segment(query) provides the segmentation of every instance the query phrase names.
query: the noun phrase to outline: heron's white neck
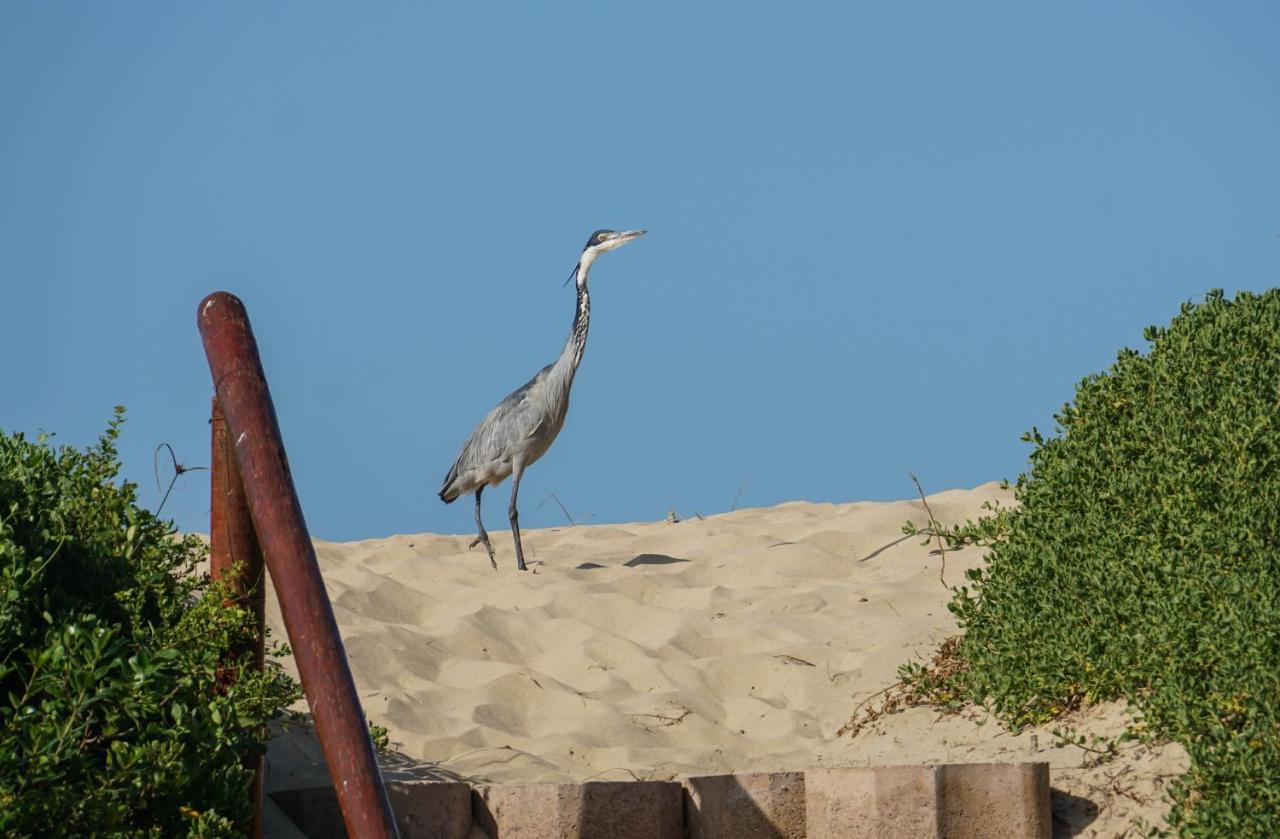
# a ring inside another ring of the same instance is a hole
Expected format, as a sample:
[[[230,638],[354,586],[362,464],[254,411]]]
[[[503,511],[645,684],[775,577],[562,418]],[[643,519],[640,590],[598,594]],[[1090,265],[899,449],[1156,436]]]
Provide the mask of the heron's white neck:
[[[589,327],[590,313],[590,300],[588,288],[588,275],[596,254],[590,250],[586,250],[580,260],[576,276],[576,303],[575,314],[570,334],[560,360],[570,363],[572,371],[576,371],[584,351]]]
[[[598,255],[598,251],[592,248],[587,248],[583,252],[580,258],[576,274],[576,280],[580,288],[586,286],[588,275],[593,264]]]
[[[586,250],[579,262],[574,277],[576,284],[576,303],[575,314],[570,333],[561,354],[554,364],[552,374],[555,381],[559,382],[566,392],[580,363],[584,350],[589,327],[590,313],[590,301],[587,283],[589,271],[595,257],[594,253]]]
[[[570,333],[562,352],[554,364],[549,377],[550,390],[559,394],[559,403],[563,410],[567,410],[569,391],[584,351],[590,322],[590,301],[587,282],[590,269],[598,253],[588,248],[583,254],[579,261],[575,275],[576,285],[576,303],[575,314]]]

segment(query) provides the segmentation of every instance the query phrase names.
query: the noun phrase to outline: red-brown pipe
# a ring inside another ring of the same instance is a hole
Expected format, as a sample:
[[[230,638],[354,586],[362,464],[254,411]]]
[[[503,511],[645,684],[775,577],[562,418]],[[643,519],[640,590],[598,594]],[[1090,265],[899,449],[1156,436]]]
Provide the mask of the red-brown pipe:
[[[211,464],[210,575],[215,580],[225,580],[231,588],[234,601],[251,614],[256,632],[250,651],[253,657],[250,666],[261,672],[264,660],[264,599],[263,561],[242,484],[237,461],[227,433],[225,419],[215,396],[211,410]],[[264,832],[262,755],[251,754],[244,757],[244,765],[254,773],[248,792],[253,806],[253,816],[247,827],[250,839],[262,839]],[[229,670],[220,672],[220,683],[234,681],[238,673]]]
[[[238,298],[225,292],[215,292],[200,302],[197,317],[214,384],[232,442],[254,526],[273,582],[296,662],[348,832],[352,838],[399,836],[350,670],[294,486],[257,347],[244,306]]]

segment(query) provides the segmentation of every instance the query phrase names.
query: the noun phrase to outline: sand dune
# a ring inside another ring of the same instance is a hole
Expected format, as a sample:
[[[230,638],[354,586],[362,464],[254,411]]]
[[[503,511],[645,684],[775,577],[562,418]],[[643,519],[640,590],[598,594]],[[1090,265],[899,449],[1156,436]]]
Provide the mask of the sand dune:
[[[912,657],[925,658],[956,629],[939,576],[939,557],[900,531],[904,521],[927,522],[919,499],[886,503],[788,504],[681,521],[526,530],[525,551],[533,573],[516,572],[510,534],[492,530],[501,568],[492,570],[482,550],[468,550],[471,537],[418,534],[340,544],[318,542],[317,551],[366,713],[389,730],[394,749],[420,766],[475,781],[527,782],[670,777],[721,772],[799,770],[807,767],[944,761],[1036,759],[1053,761],[1059,808],[1076,806],[1077,824],[1115,836],[1134,813],[1159,818],[1162,783],[1186,766],[1178,747],[1127,753],[1122,763],[1079,771],[1083,752],[1057,748],[1046,732],[1014,736],[976,714],[939,720],[933,710],[917,709],[885,718],[854,736],[836,737],[858,702],[895,682],[898,665]],[[937,519],[956,523],[980,515],[983,501],[1011,499],[995,484],[928,497]],[[956,584],[984,559],[978,549],[947,554],[947,582]],[[1083,730],[1120,726],[1119,708],[1093,709],[1074,724]],[[1104,792],[1108,770],[1128,764],[1122,791]],[[290,772],[289,761],[281,747],[273,749],[277,771]],[[278,636],[284,636],[273,597],[267,618]],[[1106,818],[1086,812],[1100,806]]]

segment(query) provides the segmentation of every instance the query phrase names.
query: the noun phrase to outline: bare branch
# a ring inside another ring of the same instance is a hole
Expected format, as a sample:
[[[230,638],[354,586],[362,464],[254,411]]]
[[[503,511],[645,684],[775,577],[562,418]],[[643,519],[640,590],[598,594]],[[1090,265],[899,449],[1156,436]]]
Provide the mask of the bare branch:
[[[169,485],[164,492],[162,499],[154,514],[158,518],[177,480],[183,474],[190,471],[208,470],[208,466],[187,466],[178,461],[171,445],[166,442],[162,442],[156,448],[153,454],[153,469],[156,479],[157,491],[159,491],[160,483],[158,468],[158,455],[162,448],[167,450],[171,460],[174,473]]]
[[[941,564],[939,574],[940,581],[946,588],[945,575],[945,549],[940,532],[942,528],[934,517],[920,483],[914,473],[909,473],[909,476],[915,485],[930,521],[930,530],[938,541],[940,560]]]
[[[580,519],[575,520],[557,495],[553,492],[551,493],[539,503],[535,509],[540,509],[549,500],[554,500],[563,512],[570,527],[575,526],[592,518],[597,514],[590,513]]]

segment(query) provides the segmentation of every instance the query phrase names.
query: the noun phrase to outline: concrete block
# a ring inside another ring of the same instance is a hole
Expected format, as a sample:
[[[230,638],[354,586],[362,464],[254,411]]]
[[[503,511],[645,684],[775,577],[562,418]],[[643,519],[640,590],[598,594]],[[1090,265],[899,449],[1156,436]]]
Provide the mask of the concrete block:
[[[951,764],[940,766],[869,767],[811,770],[805,773],[807,839],[898,837],[902,839],[1049,839],[1051,832],[1048,763],[1018,763],[1014,764]]]
[[[437,837],[441,839],[466,839],[472,825],[471,791],[467,784],[459,782],[413,781],[391,781],[386,783],[389,798],[401,836],[407,839],[414,837]],[[296,827],[310,839],[344,839],[347,835],[335,793],[331,785],[275,791],[269,796]]]
[[[1048,762],[1031,763],[1005,764],[950,764],[939,767],[943,836],[949,839],[1049,839],[1052,832]]]
[[[388,795],[402,839],[414,837],[437,837],[441,839],[465,839],[472,828],[471,790],[468,784],[460,782],[416,781],[395,781],[387,783]]]
[[[682,782],[685,794],[685,832],[690,839],[805,839],[805,775],[800,772],[788,772],[691,777]]]
[[[805,775],[807,839],[869,839],[881,837],[900,839],[937,839],[940,835],[940,805],[936,766],[896,766],[808,770]]]
[[[479,788],[473,798],[473,815],[476,825],[491,839],[682,839],[682,793],[680,785],[672,782],[588,782],[583,784],[498,785]]]

